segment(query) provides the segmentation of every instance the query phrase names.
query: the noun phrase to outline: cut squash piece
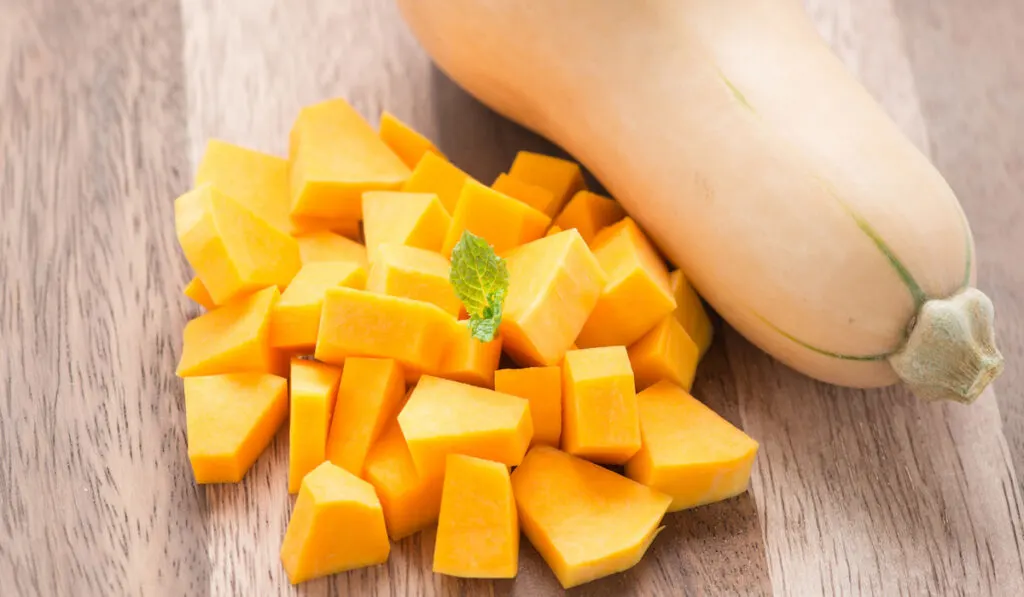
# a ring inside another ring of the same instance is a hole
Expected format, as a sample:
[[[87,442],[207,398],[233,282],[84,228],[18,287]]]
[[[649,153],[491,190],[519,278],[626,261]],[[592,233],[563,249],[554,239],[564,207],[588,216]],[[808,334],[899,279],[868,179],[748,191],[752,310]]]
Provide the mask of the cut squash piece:
[[[710,346],[713,338],[713,325],[700,298],[679,269],[670,274],[670,287],[677,304],[674,315],[689,336],[697,345],[699,352],[699,357],[702,358]]]
[[[362,266],[355,262],[349,261],[332,262],[325,261],[309,263],[302,268],[274,306],[270,322],[270,340],[272,347],[308,351],[314,348],[317,340],[324,297],[327,289],[341,286],[358,289],[364,289],[366,281],[366,273]]]
[[[668,494],[673,499],[668,511],[686,509],[730,498],[747,491],[752,466],[758,449],[758,443],[679,387],[669,382],[661,382],[638,394],[643,447],[626,465],[625,472],[630,478]]]
[[[304,236],[319,232],[332,232],[358,242],[361,238],[360,221],[347,218],[320,218],[292,215],[290,219],[290,234],[296,237]]]
[[[442,249],[442,254],[448,257],[466,230],[485,239],[499,255],[521,245],[542,237],[550,223],[549,217],[526,204],[483,185],[470,179],[463,185]]]
[[[620,345],[627,346],[637,341],[677,307],[669,285],[667,268],[653,247],[631,218],[627,218],[601,232],[592,244],[593,253],[607,277],[607,283],[597,304],[575,342],[582,348]]]
[[[241,481],[251,466],[270,443],[288,415],[287,379],[273,375],[258,373],[234,373],[221,375],[187,378],[184,383],[188,454],[197,483],[232,483]]]
[[[364,267],[368,266],[367,250],[363,245],[346,237],[332,232],[322,231],[296,237],[302,262],[304,264],[327,261],[337,262],[342,261],[349,261]]]
[[[528,401],[518,397],[502,394],[486,389],[429,376],[424,376],[413,391],[407,403],[398,416],[398,420],[419,474],[428,477],[442,474],[447,454],[463,454],[496,461],[511,466],[519,464],[529,444],[533,433]]]
[[[462,188],[466,181],[473,179],[467,174],[441,156],[432,152],[426,152],[414,168],[408,180],[401,190],[406,192],[419,193],[435,193],[449,214],[454,213]]]
[[[671,501],[670,497],[599,466],[547,446],[537,446],[531,450],[510,477],[523,532],[551,568],[561,585],[566,589],[628,569],[638,563],[658,532],[660,523]]]
[[[520,201],[528,205],[550,217],[554,217],[558,213],[554,208],[556,203],[553,193],[547,189],[512,177],[505,173],[501,173],[490,187],[495,190]]]
[[[451,219],[447,211],[435,193],[379,192],[367,192],[363,197],[364,231],[369,259],[374,260],[378,246],[384,244],[394,244],[410,246],[435,252],[440,252],[444,238],[449,228]]]
[[[420,374],[439,371],[442,357],[455,338],[458,324],[452,316],[435,305],[415,300],[344,288],[334,288],[326,291],[315,353],[317,359],[327,363],[342,364],[347,356],[363,356],[395,359],[403,366],[407,382],[414,382]]]
[[[193,277],[183,290],[184,295],[209,311],[215,309],[216,307],[208,291],[199,278]]]
[[[500,463],[452,453],[447,458],[444,477],[442,498],[433,558],[433,572],[447,575],[466,578],[514,578],[518,572],[519,530],[517,514],[508,468]]]
[[[282,361],[280,353],[271,347],[269,339],[269,325],[272,309],[281,296],[276,287],[271,287],[204,314],[189,322],[184,328],[182,354],[176,372],[179,377],[189,377],[241,372],[269,372],[287,375],[287,360]]]
[[[559,158],[526,151],[519,151],[509,170],[510,177],[534,185],[547,189],[553,194],[553,200],[548,215],[552,217],[559,212],[568,200],[579,191],[586,188],[579,165],[573,162]]]
[[[378,247],[375,258],[371,265],[366,286],[368,291],[417,300],[433,304],[450,314],[453,319],[457,317],[462,306],[449,280],[450,262],[439,253],[402,245],[386,244]]]
[[[629,359],[634,374],[637,390],[640,391],[662,380],[668,380],[690,391],[692,386],[699,358],[699,349],[674,316],[668,315],[657,326],[628,348]]]
[[[326,451],[328,432],[334,411],[342,369],[314,361],[293,358],[291,362],[289,436],[289,493],[298,493],[303,477],[327,459]]]
[[[574,342],[594,308],[605,284],[605,278],[600,266],[578,232],[570,230],[526,244],[508,254],[509,287],[500,328],[505,350],[518,364],[525,366],[548,366],[560,364],[565,353]]]
[[[552,224],[549,228],[545,235],[546,236],[552,236],[558,234],[564,230],[556,224]]]
[[[381,505],[371,485],[330,462],[325,462],[304,477],[284,538],[280,554],[282,562],[292,584],[357,568],[380,564],[388,559],[390,548]]]
[[[461,330],[457,331],[456,339],[442,360],[441,370],[439,376],[450,380],[492,389],[494,388],[494,375],[501,358],[502,340],[500,335],[490,342],[482,342],[472,336],[466,320],[458,322]]]
[[[295,240],[211,185],[206,184],[179,197],[175,202],[175,222],[178,240],[188,261],[208,291],[214,303],[220,305],[270,286],[286,287],[301,265],[299,250]]]
[[[370,447],[377,439],[388,421],[393,420],[405,395],[404,374],[400,366],[392,359],[350,357],[346,359],[337,398],[337,405],[327,444],[327,457],[335,464],[358,476],[362,476],[365,459]]]
[[[368,454],[364,466],[364,477],[373,485],[382,504],[388,532],[392,541],[398,541],[427,527],[438,520],[442,490],[442,476],[426,477],[418,474],[402,432],[396,420],[392,420]]]
[[[291,205],[291,215],[357,221],[361,219],[361,194],[368,190],[398,190],[410,176],[410,170],[380,138],[374,130],[355,109],[342,99],[333,99],[302,109],[291,131],[289,148]]]
[[[433,152],[439,155],[443,155],[439,149],[427,138],[387,111],[384,111],[381,116],[379,127],[379,135],[384,142],[410,169],[414,168],[426,152]]]
[[[531,446],[542,444],[559,447],[562,430],[562,371],[558,366],[517,369],[503,369],[494,372],[494,389],[499,392],[524,398],[529,401],[534,432]]]
[[[576,228],[589,245],[601,230],[618,222],[625,218],[626,214],[622,207],[612,199],[587,191],[579,191],[572,198],[559,215],[555,218],[554,222],[563,229]]]
[[[289,163],[284,158],[256,151],[216,139],[210,139],[207,144],[204,155],[197,167],[195,178],[195,187],[211,184],[226,195],[232,198],[282,232],[289,233],[291,228],[290,220]]]
[[[623,464],[641,448],[641,440],[634,379],[626,349],[620,346],[569,351],[563,364],[563,417],[562,448],[568,453],[605,464]]]

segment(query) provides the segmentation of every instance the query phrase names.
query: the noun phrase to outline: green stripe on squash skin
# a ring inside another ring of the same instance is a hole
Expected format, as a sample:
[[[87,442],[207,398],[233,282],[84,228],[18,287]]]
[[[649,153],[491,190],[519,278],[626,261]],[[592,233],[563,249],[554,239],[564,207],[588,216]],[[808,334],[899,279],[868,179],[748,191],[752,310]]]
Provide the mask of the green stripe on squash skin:
[[[718,75],[731,92],[734,97],[739,103],[753,114],[757,114],[753,107],[746,98],[744,94],[724,75],[721,70],[716,69]]]
[[[873,362],[886,360],[893,353],[891,352],[868,355],[851,355],[838,353],[819,348],[797,338],[783,330],[761,315],[760,313],[754,312],[754,315],[766,325],[776,332],[800,346],[817,354],[841,360],[863,362]]]

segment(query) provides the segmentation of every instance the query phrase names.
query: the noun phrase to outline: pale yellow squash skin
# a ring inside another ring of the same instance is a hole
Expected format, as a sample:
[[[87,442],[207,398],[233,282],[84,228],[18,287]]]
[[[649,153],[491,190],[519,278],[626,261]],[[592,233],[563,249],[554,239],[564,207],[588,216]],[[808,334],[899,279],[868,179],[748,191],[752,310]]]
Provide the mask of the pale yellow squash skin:
[[[857,387],[883,386],[898,381],[890,358],[903,349],[921,306],[929,299],[947,299],[974,283],[973,241],[964,215],[949,185],[829,50],[797,3],[789,0],[553,0],[542,2],[495,0],[398,0],[408,24],[441,68],[481,101],[561,145],[588,167],[646,230],[719,313],[752,342],[799,371],[828,382]],[[1002,367],[995,347],[966,355],[921,341],[899,367],[916,371],[961,369],[952,359],[978,360],[974,372],[956,372],[954,397],[911,379],[919,395],[971,401]],[[960,307],[942,321],[967,345],[991,343],[991,303],[973,290],[968,314]]]

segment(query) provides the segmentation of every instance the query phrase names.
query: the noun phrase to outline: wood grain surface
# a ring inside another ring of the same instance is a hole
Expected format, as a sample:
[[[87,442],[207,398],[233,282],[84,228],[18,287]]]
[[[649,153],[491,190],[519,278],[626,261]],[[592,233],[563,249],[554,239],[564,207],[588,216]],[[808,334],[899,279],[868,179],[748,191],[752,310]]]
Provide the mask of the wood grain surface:
[[[286,494],[286,430],[239,485],[196,487],[187,462],[181,384],[173,375],[183,324],[198,312],[179,292],[191,274],[175,242],[171,201],[187,188],[207,138],[217,137],[283,155],[289,127],[300,106],[333,96],[345,96],[372,122],[386,108],[426,133],[472,174],[488,181],[521,149],[558,150],[473,101],[434,68],[401,22],[391,0],[0,0],[0,595],[60,595],[548,595],[562,592],[543,561],[525,540],[516,581],[456,580],[431,574],[432,530],[396,544],[388,564],[290,587],[277,555],[293,500]],[[699,371],[695,394],[763,443],[748,495],[670,517],[647,557],[631,571],[572,590],[573,595],[1024,595],[1024,399],[1024,270],[1019,261],[1024,241],[1024,64],[1015,58],[1024,46],[1024,4],[1013,0],[828,0],[804,2],[825,38],[909,135],[945,173],[968,212],[978,245],[980,287],[994,299],[1007,370],[996,386],[970,407],[919,404],[903,390],[852,391],[812,382],[775,363],[725,327]]]

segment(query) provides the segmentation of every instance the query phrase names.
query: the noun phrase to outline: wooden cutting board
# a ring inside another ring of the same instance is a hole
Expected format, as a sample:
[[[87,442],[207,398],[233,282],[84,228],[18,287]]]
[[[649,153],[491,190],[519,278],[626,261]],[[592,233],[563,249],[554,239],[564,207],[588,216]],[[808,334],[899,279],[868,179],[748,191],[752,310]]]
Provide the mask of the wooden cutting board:
[[[290,588],[277,555],[291,506],[286,490],[286,438],[283,432],[240,485],[196,487],[187,462],[181,382],[173,376],[183,324],[198,311],[179,292],[191,274],[175,242],[171,201],[187,188],[206,139],[213,136],[283,154],[290,124],[300,106],[332,96],[345,96],[373,122],[385,108],[432,136],[457,163],[488,183],[522,149],[554,151],[547,143],[481,107],[433,68],[387,0],[0,0],[0,588],[5,595],[538,595],[559,594],[555,578],[525,541],[517,581],[465,581],[431,575],[432,531],[397,544],[388,564]],[[1024,71],[1024,3],[1014,0],[809,0],[807,4],[823,34],[917,144],[932,156],[962,198],[978,242],[980,287],[995,300],[1007,372],[973,407],[919,404],[901,389],[867,392],[838,389],[809,381],[767,358],[726,327],[701,369],[694,393],[762,442],[749,493],[727,502],[667,517],[665,530],[636,569],[574,590],[578,595],[776,594],[1024,595],[1024,502],[1019,471],[1024,471],[1024,270],[1019,257],[1024,246]]]

